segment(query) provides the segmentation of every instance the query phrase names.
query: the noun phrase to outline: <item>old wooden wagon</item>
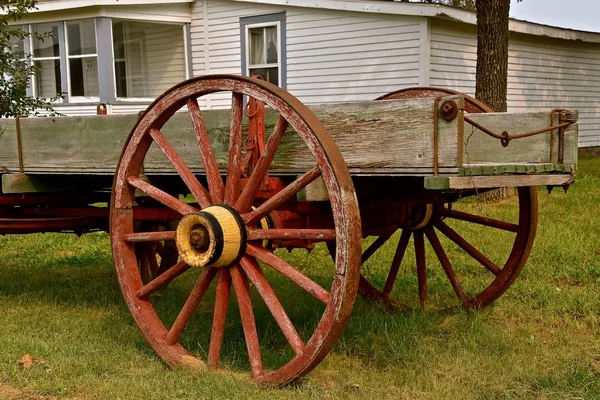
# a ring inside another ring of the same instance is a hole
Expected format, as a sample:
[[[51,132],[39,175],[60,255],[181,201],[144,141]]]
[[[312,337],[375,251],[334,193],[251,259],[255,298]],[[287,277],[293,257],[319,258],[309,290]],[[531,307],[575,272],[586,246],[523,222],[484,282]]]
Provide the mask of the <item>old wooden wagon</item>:
[[[537,186],[567,186],[573,181],[577,159],[577,112],[562,109],[518,114],[496,113],[470,97],[443,89],[421,88],[395,91],[375,101],[306,107],[287,92],[262,80],[223,75],[194,78],[170,89],[139,115],[33,118],[0,121],[0,167],[3,173],[0,200],[0,233],[109,231],[117,274],[125,301],[145,339],[166,363],[174,367],[218,367],[224,342],[245,340],[251,376],[259,383],[279,385],[292,381],[314,368],[329,352],[343,330],[358,293],[393,309],[411,306],[429,308],[461,306],[471,309],[486,306],[504,293],[520,273],[530,253],[537,227]],[[478,196],[496,187],[516,187],[515,195],[493,207],[485,207]],[[201,111],[199,102],[217,92],[230,92],[232,109]],[[330,251],[329,265],[316,265],[285,251],[295,249]],[[273,325],[287,348],[275,357],[264,353],[273,347]],[[410,254],[417,267],[399,275],[401,263]],[[257,306],[268,309],[272,318],[255,318]],[[226,312],[237,305],[240,326]],[[304,320],[297,310],[308,310],[318,316]],[[188,287],[176,284],[191,275],[194,283]],[[373,256],[377,263],[360,269]],[[232,286],[238,301],[229,301]],[[439,262],[427,263],[428,255]]]

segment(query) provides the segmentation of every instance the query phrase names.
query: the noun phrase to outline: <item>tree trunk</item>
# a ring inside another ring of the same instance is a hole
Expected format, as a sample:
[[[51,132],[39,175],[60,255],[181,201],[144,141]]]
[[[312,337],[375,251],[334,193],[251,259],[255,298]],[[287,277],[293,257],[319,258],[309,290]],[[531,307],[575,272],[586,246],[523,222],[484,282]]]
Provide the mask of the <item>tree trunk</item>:
[[[510,0],[476,0],[476,8],[478,35],[476,78],[476,90],[475,97],[491,107],[494,111],[507,112],[507,84],[509,29],[509,18]],[[515,191],[511,188],[505,187],[486,192],[483,197],[486,202],[495,202],[510,197]]]
[[[509,18],[510,0],[476,0],[478,36],[476,78],[476,90],[475,97],[489,106],[496,111],[504,113],[507,109],[507,87]]]

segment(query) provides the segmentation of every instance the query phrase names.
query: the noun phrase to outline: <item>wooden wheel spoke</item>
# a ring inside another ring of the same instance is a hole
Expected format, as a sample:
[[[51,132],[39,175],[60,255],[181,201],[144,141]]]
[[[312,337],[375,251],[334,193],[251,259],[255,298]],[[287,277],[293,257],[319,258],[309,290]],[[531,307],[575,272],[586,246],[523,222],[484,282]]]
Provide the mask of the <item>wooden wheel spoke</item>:
[[[140,271],[140,275],[142,282],[148,282],[150,278],[150,268],[148,263],[147,254],[144,248],[143,244],[141,244],[136,246],[136,254],[138,261],[138,266]]]
[[[139,232],[135,233],[127,234],[122,237],[125,242],[156,242],[157,252],[161,255],[164,248],[160,241],[175,241],[175,231],[153,231],[151,232]]]
[[[253,211],[243,215],[243,218],[247,225],[251,226],[255,224],[271,212],[279,207],[295,195],[302,189],[322,175],[318,167],[316,166],[301,176],[265,202]]]
[[[157,254],[158,254],[162,257],[164,257],[164,247],[161,241],[166,240],[174,240],[175,238],[175,231],[164,231],[160,233],[169,232],[169,236],[170,238],[173,234],[172,239],[168,239],[162,238],[158,239],[155,243],[155,247]]]
[[[289,125],[286,119],[280,116],[273,129],[273,131],[268,140],[263,154],[260,157],[249,179],[240,196],[235,203],[235,208],[241,212],[244,212],[249,210],[256,195],[262,183],[270,165],[278,148],[282,138]]]
[[[194,287],[167,335],[165,341],[169,345],[176,344],[185,327],[191,318],[197,307],[201,301],[216,273],[216,269],[214,268],[205,267],[202,271]]]
[[[441,208],[439,211],[441,215],[450,218],[461,220],[478,224],[502,230],[509,231],[517,233],[519,229],[519,225],[495,219],[480,216],[468,213],[450,209],[446,208]]]
[[[443,249],[435,231],[431,227],[425,228],[425,233],[435,252],[454,290],[459,298],[463,304],[467,304],[469,300],[462,287],[457,277],[445,252]]]
[[[224,202],[233,206],[238,195],[241,175],[240,167],[242,159],[242,133],[243,111],[243,94],[233,92],[232,97],[230,139],[229,146],[227,180],[225,189]]]
[[[334,229],[247,229],[247,241],[256,240],[278,239],[299,240],[326,241],[336,240],[336,233]]]
[[[225,188],[220,173],[215,156],[198,103],[194,97],[187,100],[187,106],[190,113],[199,149],[202,159],[210,193],[213,203],[218,203],[223,201]]]
[[[442,221],[440,220],[435,223],[435,227],[465,251],[487,269],[496,276],[499,275],[502,270],[466,240],[455,231]]]
[[[309,278],[294,268],[286,262],[269,251],[260,246],[248,244],[247,253],[268,265],[289,279],[299,287],[323,303],[327,304],[329,297],[329,293],[319,285]]]
[[[176,278],[191,268],[191,266],[182,261],[172,267],[167,269],[163,273],[141,288],[136,294],[137,297],[141,299],[147,297],[158,290],[167,285]]]
[[[362,254],[361,259],[361,264],[363,264],[382,246],[387,242],[392,235],[391,234],[387,234],[378,237]]]
[[[202,208],[204,208],[211,204],[210,196],[206,190],[193,174],[193,173],[158,129],[150,129],[150,134],[156,144],[162,151],[196,199]]]
[[[264,373],[260,348],[258,340],[258,336],[247,279],[243,271],[237,266],[231,267],[231,274],[233,285],[235,290],[247,347],[252,377],[255,378],[263,375]]]
[[[424,244],[423,231],[421,230],[415,230],[414,233],[414,243],[416,259],[417,271],[418,286],[419,292],[419,298],[421,309],[425,309],[427,303],[428,297],[427,285],[426,262],[426,257]]]
[[[135,176],[130,176],[127,180],[130,185],[143,192],[149,196],[182,215],[197,211],[196,208],[178,199]]]
[[[231,281],[231,277],[229,271],[222,267],[217,274],[216,294],[213,319],[208,356],[208,363],[212,368],[217,368],[220,357],[224,333],[227,310],[230,293]]]
[[[156,252],[154,246],[150,243],[148,243],[144,245],[144,246],[148,262],[152,276],[154,277],[158,276],[159,267],[158,264],[156,257]]]
[[[305,346],[294,326],[274,291],[268,282],[262,270],[254,258],[244,257],[240,260],[240,265],[263,299],[270,311],[296,355],[302,354]]]
[[[388,296],[393,288],[401,264],[411,236],[411,231],[407,229],[403,230],[397,246],[396,250],[385,284],[383,291],[384,296]]]

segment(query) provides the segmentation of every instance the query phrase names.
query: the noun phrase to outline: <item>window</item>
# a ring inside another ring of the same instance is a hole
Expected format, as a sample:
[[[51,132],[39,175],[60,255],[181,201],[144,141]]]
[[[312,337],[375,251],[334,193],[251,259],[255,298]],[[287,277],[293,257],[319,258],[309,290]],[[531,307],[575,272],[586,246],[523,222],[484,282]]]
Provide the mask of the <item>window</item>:
[[[91,19],[75,21],[68,21],[66,24],[68,51],[67,51],[69,78],[69,95],[73,97],[99,97],[98,68],[98,64],[96,48],[96,36],[94,20]]]
[[[177,25],[129,21],[113,20],[113,43],[116,93],[118,98],[155,98],[167,89],[186,79],[186,71],[184,32],[181,25]]]
[[[58,23],[45,23],[32,25],[32,31],[34,35],[31,36],[32,46],[32,61],[37,69],[34,76],[34,94],[38,97],[53,97],[61,92],[61,78],[58,27]],[[36,37],[35,34],[43,35],[43,38]]]
[[[186,34],[189,30],[189,24],[153,23],[99,17],[95,18],[26,25],[22,28],[32,34],[24,40],[10,39],[11,50],[26,59],[26,54],[31,53],[31,60],[37,68],[31,82],[33,96],[50,98],[66,91],[65,102],[102,102],[111,104],[117,100],[136,99],[153,99],[172,86],[186,79],[190,69],[188,65]]]
[[[262,16],[240,18],[241,33],[242,41],[242,66],[243,74],[251,76],[254,75],[260,75],[266,80],[274,84],[284,88],[286,84],[285,61],[285,13],[280,13]]]

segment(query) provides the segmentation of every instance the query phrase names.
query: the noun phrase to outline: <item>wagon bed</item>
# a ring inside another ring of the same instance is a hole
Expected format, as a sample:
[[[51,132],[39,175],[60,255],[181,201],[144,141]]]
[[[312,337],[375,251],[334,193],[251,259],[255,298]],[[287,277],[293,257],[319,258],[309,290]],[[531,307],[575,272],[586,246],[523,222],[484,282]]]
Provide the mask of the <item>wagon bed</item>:
[[[561,132],[564,142],[559,149],[559,129],[512,141],[505,149],[497,139],[485,134],[465,121],[465,117],[493,131],[514,133],[535,131],[566,120],[576,122],[578,113],[572,111],[550,112],[459,114],[449,121],[434,117],[434,105],[453,100],[460,109],[464,109],[464,96],[450,96],[439,99],[425,98],[333,104],[310,106],[311,110],[323,123],[339,148],[352,176],[424,177],[424,187],[428,189],[443,189],[477,187],[550,185],[568,184],[572,179],[577,164],[577,124],[573,123]],[[8,119],[0,121],[0,166],[3,170],[3,193],[15,193],[25,189],[25,177],[11,175],[23,173],[29,176],[32,187],[61,187],[50,175],[66,175],[113,176],[121,151],[131,128],[137,120],[137,115],[110,115],[73,117]],[[191,121],[187,113],[177,113],[161,131],[195,174],[204,172],[198,162]],[[298,136],[286,135],[270,169],[273,174],[296,174],[305,172],[312,164],[308,152]],[[229,110],[212,110],[202,112],[220,169],[226,171],[229,124]],[[144,161],[144,172],[149,175],[175,174],[173,167],[154,145]],[[266,112],[266,129],[269,133],[277,118],[276,112]],[[69,180],[61,179],[66,188]]]

